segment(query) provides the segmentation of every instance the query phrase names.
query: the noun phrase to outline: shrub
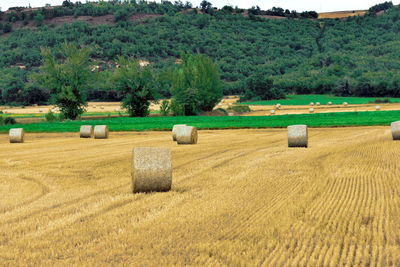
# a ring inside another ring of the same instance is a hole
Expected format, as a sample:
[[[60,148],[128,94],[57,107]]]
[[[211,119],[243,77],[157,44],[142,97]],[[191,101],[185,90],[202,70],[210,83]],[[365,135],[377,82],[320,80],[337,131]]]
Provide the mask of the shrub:
[[[391,102],[389,98],[385,98],[379,99],[380,98],[373,100],[375,101],[370,101],[370,103],[378,103],[376,104],[383,103],[389,103]]]
[[[5,125],[5,121],[3,117],[4,116],[0,116],[0,126],[1,126]]]
[[[228,112],[230,110],[235,111],[235,112],[240,114],[244,113],[249,112],[251,111],[250,107],[246,105],[235,105],[233,106],[228,108]]]
[[[53,122],[57,120],[57,118],[55,114],[50,110],[45,116],[46,121],[49,122]]]
[[[169,114],[170,110],[170,105],[169,101],[165,99],[166,100],[163,100],[160,106],[160,111],[162,116],[167,116]]]
[[[10,117],[6,117],[4,123],[7,125],[12,125],[16,124],[16,120],[14,118]]]

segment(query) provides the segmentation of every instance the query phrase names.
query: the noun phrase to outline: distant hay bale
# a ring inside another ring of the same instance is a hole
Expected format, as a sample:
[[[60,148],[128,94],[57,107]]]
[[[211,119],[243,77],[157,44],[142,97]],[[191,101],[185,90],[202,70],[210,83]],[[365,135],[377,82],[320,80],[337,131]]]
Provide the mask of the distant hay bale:
[[[120,112],[119,108],[117,108],[116,107],[115,112]]]
[[[93,104],[93,108],[96,108],[98,106],[94,105]]]
[[[312,108],[310,108],[309,111],[309,113],[314,113],[314,109]]]
[[[99,107],[102,109],[104,109],[104,106]]]
[[[320,106],[320,102],[316,102],[316,106]]]
[[[221,102],[219,105],[218,103],[219,108],[223,107],[222,106]]]
[[[163,192],[171,190],[172,180],[172,172],[171,153],[170,149],[164,148],[157,148],[141,147],[133,149],[133,158],[132,181],[132,189],[133,193],[144,192],[156,192],[154,191]]]
[[[309,102],[311,103],[308,105],[313,106],[314,106],[314,103],[313,102]]]
[[[229,103],[230,108],[233,104],[231,103]]]
[[[198,137],[197,128],[192,126],[187,126],[183,127],[179,127],[177,130],[176,136],[176,140],[178,144],[197,144]]]
[[[229,111],[228,116],[234,116],[234,113],[230,112]]]
[[[224,99],[223,100],[222,98],[221,103],[224,103]]]
[[[329,101],[327,104],[328,105],[332,105],[332,102]]]
[[[343,102],[343,105],[346,106],[349,104],[347,102]]]
[[[278,109],[278,111],[281,107],[281,103],[280,105],[279,103],[275,105],[276,109]]]
[[[41,109],[39,109],[39,112],[42,113],[44,111]]]
[[[291,147],[308,147],[308,130],[307,125],[291,125],[293,126],[288,126],[288,146]]]
[[[176,141],[176,136],[179,128],[181,127],[185,127],[188,125],[184,124],[176,124],[178,125],[174,125],[172,131],[172,135],[173,141]]]
[[[273,115],[275,114],[275,110],[270,110],[270,114]]]
[[[93,131],[94,133],[93,127],[90,125],[82,125],[80,128],[80,138],[91,138],[93,135]]]
[[[24,132],[23,128],[13,128],[9,130],[9,137],[10,143],[23,143],[24,141]]]
[[[108,126],[106,125],[96,125],[94,128],[94,138],[97,139],[107,139],[109,137],[109,133]]]
[[[376,110],[380,110],[380,106],[378,104],[376,107]]]

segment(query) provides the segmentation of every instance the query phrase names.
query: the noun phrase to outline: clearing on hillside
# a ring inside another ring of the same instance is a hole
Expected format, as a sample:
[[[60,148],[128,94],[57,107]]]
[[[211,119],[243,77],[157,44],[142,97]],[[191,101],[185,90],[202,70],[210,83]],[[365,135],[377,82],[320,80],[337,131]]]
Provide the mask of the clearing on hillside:
[[[392,140],[390,127],[309,129],[309,148],[287,148],[287,129],[199,131],[199,143],[194,146],[179,146],[171,140],[171,132],[113,132],[109,139],[79,139],[79,133],[41,134],[27,133],[24,144],[9,144],[7,134],[0,134],[0,245],[0,261],[5,265],[131,265],[135,266],[178,265],[221,265],[230,266],[245,265],[256,266],[264,264],[274,266],[291,265],[335,266],[342,265],[400,265],[400,143]],[[162,147],[171,149],[173,173],[171,192],[131,194],[132,147]]]

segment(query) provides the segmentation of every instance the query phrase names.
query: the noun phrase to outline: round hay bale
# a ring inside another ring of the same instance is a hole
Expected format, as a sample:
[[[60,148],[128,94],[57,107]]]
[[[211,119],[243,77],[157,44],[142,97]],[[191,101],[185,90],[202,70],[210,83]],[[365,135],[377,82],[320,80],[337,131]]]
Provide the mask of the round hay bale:
[[[94,105],[93,104],[93,108],[96,108],[98,106]]]
[[[349,104],[347,102],[343,102],[343,105],[346,106]]]
[[[188,125],[184,124],[176,124],[178,125],[174,125],[172,131],[172,135],[173,141],[176,141],[176,135],[178,131],[179,128],[181,127],[185,127]]]
[[[10,143],[23,143],[24,141],[24,132],[23,128],[13,128],[9,130],[9,137]]]
[[[316,102],[316,106],[320,106],[320,102]]]
[[[109,130],[107,125],[96,125],[94,128],[94,138],[97,139],[107,139],[109,136]]]
[[[280,105],[279,103],[275,105],[276,109],[280,109],[281,105],[281,103]]]
[[[314,103],[313,102],[309,102],[311,103],[308,105],[313,106],[314,106]]]
[[[222,98],[221,103],[224,103],[224,99],[223,100]]]
[[[39,112],[42,113],[44,111],[41,109],[39,109]]]
[[[229,106],[232,107],[234,105],[231,103],[229,103]]]
[[[229,111],[228,116],[234,116],[234,113],[230,112]]]
[[[377,112],[378,111],[380,110],[380,106],[378,104],[376,107]]]
[[[91,138],[93,134],[94,131],[92,126],[90,125],[82,125],[80,128],[80,138]]]
[[[197,144],[198,137],[197,128],[192,126],[186,126],[184,127],[179,127],[176,134],[176,140],[178,144]]]
[[[391,124],[391,128],[393,140],[400,140],[400,121],[395,121],[397,122],[392,122]]]
[[[104,106],[101,106],[101,109],[104,109]]]
[[[164,148],[157,148],[141,147],[133,149],[133,158],[132,181],[132,189],[133,193],[144,192],[156,192],[154,191],[163,192],[171,190],[172,180],[172,174],[171,153],[170,149]]]
[[[223,107],[222,106],[221,102],[219,105],[218,103],[219,108]]]
[[[115,112],[120,112],[119,108],[117,108],[116,107]]]
[[[273,115],[275,114],[275,110],[270,110],[270,114]]]
[[[328,105],[332,105],[332,102],[329,101],[327,104]]]
[[[288,146],[291,147],[308,147],[308,130],[307,125],[291,125],[293,126],[288,126]]]
[[[309,113],[314,113],[314,109],[312,108],[310,108],[309,111]]]

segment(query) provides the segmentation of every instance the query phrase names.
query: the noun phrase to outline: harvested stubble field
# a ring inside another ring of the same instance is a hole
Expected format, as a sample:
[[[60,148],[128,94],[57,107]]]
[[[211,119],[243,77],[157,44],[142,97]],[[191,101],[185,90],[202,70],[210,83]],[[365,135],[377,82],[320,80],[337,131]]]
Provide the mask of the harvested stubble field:
[[[315,266],[360,265],[400,265],[400,163],[399,156],[400,142],[391,141],[390,127],[315,128],[309,130],[309,148],[287,148],[287,129],[233,130],[199,131],[199,145],[178,147],[172,140],[170,132],[113,132],[108,140],[80,139],[77,133],[27,134],[25,144],[8,144],[8,135],[0,134],[0,262],[4,265],[131,265],[135,266],[196,265],[256,266],[307,265]],[[173,163],[173,189],[168,193],[131,194],[131,149],[136,146],[166,147],[172,149]]]

